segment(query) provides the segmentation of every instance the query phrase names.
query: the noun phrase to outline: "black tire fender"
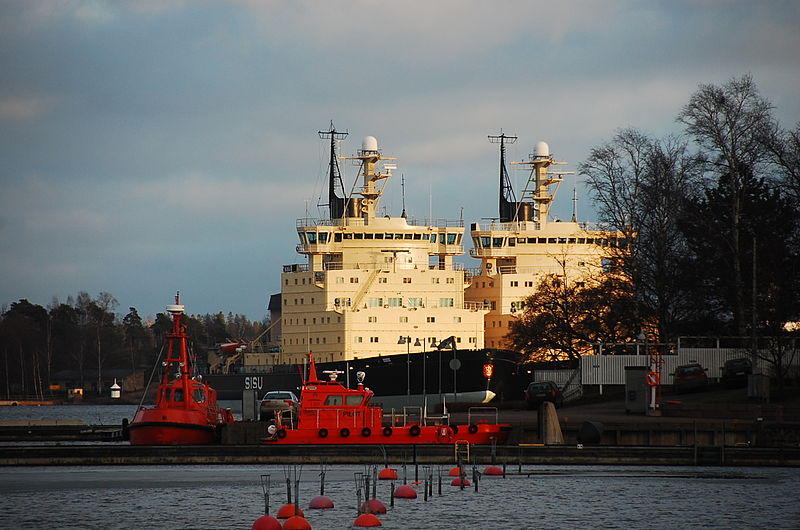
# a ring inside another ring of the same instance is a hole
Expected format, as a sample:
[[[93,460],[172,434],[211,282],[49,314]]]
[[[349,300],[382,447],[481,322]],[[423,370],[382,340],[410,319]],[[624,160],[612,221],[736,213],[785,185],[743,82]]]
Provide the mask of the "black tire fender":
[[[421,428],[417,425],[412,425],[409,430],[409,434],[414,437],[418,436],[421,432]]]
[[[384,427],[382,432],[384,436],[386,436],[387,437],[392,435],[393,431],[392,427],[388,426],[386,427]]]
[[[345,427],[340,430],[340,433],[339,433],[342,438],[345,438],[349,436],[350,435],[350,431],[349,429]]]
[[[470,424],[468,428],[469,433],[473,434],[477,433],[478,429],[477,425],[473,424]]]
[[[364,437],[369,437],[371,434],[371,429],[368,427],[364,427],[361,431],[361,436]]]
[[[321,428],[318,432],[319,437],[324,438],[328,436],[328,430],[325,428]]]

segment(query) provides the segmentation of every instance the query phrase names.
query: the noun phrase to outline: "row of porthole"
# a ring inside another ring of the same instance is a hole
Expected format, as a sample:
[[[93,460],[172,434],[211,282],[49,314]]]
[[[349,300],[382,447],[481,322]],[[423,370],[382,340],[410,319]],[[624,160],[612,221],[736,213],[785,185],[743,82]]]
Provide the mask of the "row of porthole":
[[[414,437],[419,436],[421,430],[418,425],[413,425],[409,430],[409,434]],[[339,431],[339,435],[343,438],[349,437],[350,433],[350,429],[345,427]],[[393,431],[392,427],[387,426],[383,428],[382,434],[387,437],[392,435]],[[362,437],[368,437],[373,433],[369,427],[364,427],[361,432]],[[319,437],[324,438],[328,436],[329,432],[327,428],[321,428],[318,432]],[[472,434],[476,433],[478,429],[476,425],[472,424],[468,426],[468,431]],[[281,429],[278,433],[278,437],[282,438],[286,436],[285,430]],[[451,426],[454,434],[458,432],[458,426]],[[281,431],[283,431],[283,436],[281,436]]]

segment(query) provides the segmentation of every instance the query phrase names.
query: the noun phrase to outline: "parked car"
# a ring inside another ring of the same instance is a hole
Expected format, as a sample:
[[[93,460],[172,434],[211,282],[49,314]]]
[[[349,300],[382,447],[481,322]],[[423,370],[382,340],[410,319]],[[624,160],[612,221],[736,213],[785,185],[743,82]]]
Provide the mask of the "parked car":
[[[673,388],[676,393],[681,393],[691,391],[699,391],[706,390],[708,386],[708,378],[705,369],[697,363],[683,365],[677,366],[673,375]]]
[[[531,382],[525,391],[525,398],[528,409],[532,409],[536,408],[542,403],[548,401],[553,403],[557,408],[563,406],[563,397],[562,393],[556,384],[551,381],[546,381],[542,382]]]
[[[289,391],[270,391],[265,394],[260,403],[260,417],[261,421],[266,421],[274,418],[276,413],[289,410],[296,411],[299,404],[299,400],[293,392]]]
[[[745,386],[747,385],[748,375],[752,373],[752,364],[749,358],[739,358],[735,359],[730,359],[726,361],[722,370],[722,374],[721,381],[724,386],[731,388]]]

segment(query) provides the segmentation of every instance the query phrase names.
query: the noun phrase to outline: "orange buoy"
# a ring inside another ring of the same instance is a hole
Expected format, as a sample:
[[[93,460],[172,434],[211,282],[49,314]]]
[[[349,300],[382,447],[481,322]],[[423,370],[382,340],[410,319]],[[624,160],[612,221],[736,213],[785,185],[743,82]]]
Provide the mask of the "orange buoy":
[[[462,473],[461,469],[458,466],[452,467],[449,472],[449,476],[460,476]]]
[[[283,525],[283,530],[312,530],[310,523],[306,519],[301,516],[295,515],[286,520]]]
[[[265,515],[258,518],[252,525],[251,530],[282,530],[282,525],[277,519],[269,515]]]
[[[382,526],[381,521],[374,515],[368,513],[364,513],[357,517],[353,524],[354,527],[375,527]]]
[[[485,475],[497,476],[501,476],[503,475],[503,471],[501,467],[495,465],[491,465],[486,467],[483,473]]]
[[[309,504],[309,509],[329,509],[334,508],[334,504],[331,498],[324,495],[320,495],[313,498],[312,499]]]
[[[452,480],[451,485],[454,486],[462,486],[462,479],[461,477],[457,477]],[[463,486],[470,486],[471,484],[469,480],[465,478],[463,480]]]
[[[361,504],[361,512],[371,514],[385,514],[387,511],[386,507],[383,502],[377,499],[370,499]]]
[[[378,477],[379,480],[398,480],[398,474],[396,469],[385,467],[379,472]]]
[[[414,488],[409,485],[401,485],[395,490],[394,495],[397,498],[402,498],[413,499],[417,498],[417,493]]]
[[[304,515],[302,509],[298,507],[294,504],[286,504],[279,509],[276,515],[278,519],[287,519],[293,516],[298,515],[302,517]]]

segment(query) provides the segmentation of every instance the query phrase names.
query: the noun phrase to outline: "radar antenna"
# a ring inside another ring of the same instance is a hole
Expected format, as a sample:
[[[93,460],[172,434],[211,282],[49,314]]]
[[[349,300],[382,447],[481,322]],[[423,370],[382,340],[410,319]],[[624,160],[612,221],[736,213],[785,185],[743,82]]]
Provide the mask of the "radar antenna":
[[[516,198],[512,188],[506,167],[505,160],[505,143],[512,144],[519,138],[516,136],[505,135],[501,128],[501,135],[489,135],[488,138],[491,143],[500,143],[500,183],[499,212],[500,222],[510,222],[516,218]]]
[[[336,154],[336,141],[341,140],[347,137],[349,133],[337,131],[331,119],[330,128],[328,131],[318,131],[320,139],[330,139],[329,183],[328,190],[328,204],[331,220],[343,217],[345,210],[346,197]],[[341,198],[337,193],[337,189],[341,191]]]

